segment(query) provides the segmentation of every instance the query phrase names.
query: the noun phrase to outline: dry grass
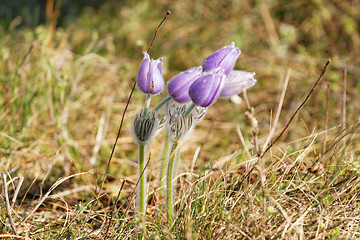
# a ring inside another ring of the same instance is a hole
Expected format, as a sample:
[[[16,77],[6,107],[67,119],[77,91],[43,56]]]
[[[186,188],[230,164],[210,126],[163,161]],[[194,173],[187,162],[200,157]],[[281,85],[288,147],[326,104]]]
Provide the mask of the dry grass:
[[[115,4],[107,3],[97,11],[87,10],[73,23],[63,28],[58,27],[52,36],[48,24],[35,29],[2,27],[0,45],[0,168],[7,176],[7,189],[12,218],[18,235],[13,239],[99,239],[105,237],[112,209],[115,209],[107,237],[117,239],[137,238],[138,219],[134,217],[133,195],[137,179],[136,147],[130,135],[131,119],[143,103],[145,97],[136,90],[129,106],[122,131],[101,196],[96,198],[117,131],[142,55],[157,25],[168,9],[173,13],[159,32],[151,52],[152,57],[165,56],[165,78],[169,79],[178,72],[198,64],[214,50],[235,41],[243,52],[235,68],[256,72],[257,84],[247,94],[258,123],[257,144],[264,150],[280,133],[313,86],[327,59],[332,61],[323,79],[281,137],[262,159],[262,184],[259,177],[259,167],[248,173],[257,161],[257,157],[251,123],[245,114],[247,107],[245,103],[239,105],[223,99],[210,108],[205,119],[197,128],[192,137],[182,149],[182,160],[176,199],[177,218],[171,230],[167,225],[163,199],[158,193],[162,138],[161,133],[152,143],[149,171],[151,202],[148,208],[146,238],[155,239],[318,239],[359,238],[360,205],[359,192],[360,144],[359,93],[360,5],[354,1],[313,2],[302,0],[290,2],[273,0],[256,3],[249,1],[177,1],[171,4],[164,1]],[[0,239],[14,234],[8,220],[5,205],[6,194],[1,189]],[[126,180],[117,203],[116,198],[124,179]],[[238,125],[241,130],[243,145],[236,130]],[[286,92],[282,90],[286,77],[288,81]],[[158,96],[153,102],[160,100],[162,96]]]

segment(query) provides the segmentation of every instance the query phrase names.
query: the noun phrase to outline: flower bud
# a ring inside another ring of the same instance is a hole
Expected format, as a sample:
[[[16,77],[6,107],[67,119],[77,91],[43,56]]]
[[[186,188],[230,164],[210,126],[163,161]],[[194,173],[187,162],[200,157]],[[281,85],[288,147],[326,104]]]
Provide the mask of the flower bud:
[[[159,128],[159,120],[156,112],[152,111],[151,112],[147,111],[143,108],[136,114],[133,121],[132,130],[135,141],[141,144],[146,144],[155,134]]]
[[[162,58],[155,60],[151,60],[148,54],[145,51],[144,56],[144,58],[140,66],[137,78],[137,85],[139,89],[143,92],[147,94],[157,94],[161,92],[163,90],[164,86],[164,82],[162,70],[163,59]]]
[[[186,114],[186,105],[181,105],[183,106],[173,106],[169,108],[167,130],[168,134],[173,141],[178,141],[185,138],[185,136],[188,136],[189,134],[193,129],[193,118],[191,117],[186,117],[185,112]]]
[[[201,66],[199,67],[195,67],[188,70],[180,73],[171,79],[167,85],[169,94],[171,95],[174,100],[180,103],[184,103],[189,101],[191,100],[188,91],[191,84],[200,76],[202,71],[202,67]]]
[[[222,48],[218,50],[214,53],[209,56],[203,61],[202,66],[204,71],[209,71],[214,69],[217,68],[223,69],[225,75],[229,74],[231,70],[233,70],[234,67],[237,60],[237,59],[241,53],[240,49],[236,47],[234,42],[231,43],[231,44]]]
[[[254,77],[255,73],[253,72],[248,72],[236,70],[233,70],[228,74],[221,92],[221,97],[226,98],[235,95],[239,94],[243,89],[247,89],[255,85],[256,81],[257,81]]]
[[[199,107],[195,107],[187,117],[186,113],[190,104],[180,104],[174,101],[168,104],[168,108],[167,117],[168,120],[166,126],[167,132],[170,137],[173,141],[185,140],[190,135],[192,131],[199,122],[204,118],[206,114],[207,108]]]
[[[205,107],[212,105],[219,97],[222,89],[223,84],[226,78],[222,71],[215,71],[205,74],[194,81],[194,83],[190,86],[189,91],[189,95],[195,105]]]

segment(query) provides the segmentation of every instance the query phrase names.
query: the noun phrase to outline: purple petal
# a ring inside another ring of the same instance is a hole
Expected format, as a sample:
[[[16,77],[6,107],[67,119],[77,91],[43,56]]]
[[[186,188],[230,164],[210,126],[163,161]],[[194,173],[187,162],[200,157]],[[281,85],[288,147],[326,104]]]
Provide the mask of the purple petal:
[[[209,56],[203,61],[202,66],[204,71],[209,71],[215,68],[216,68],[220,67],[224,69],[226,74],[228,74],[233,68],[241,52],[237,47],[236,47],[234,42],[231,43],[231,44],[222,48],[218,50],[214,53]]]
[[[224,74],[209,73],[199,78],[190,86],[189,90],[189,94],[191,98],[195,105],[205,107],[207,107],[211,105],[216,101],[220,94],[223,83],[226,77]]]
[[[139,68],[139,70],[137,78],[137,84],[139,88],[142,92],[147,93],[147,83],[148,75],[150,64],[150,60],[149,56],[145,51],[144,56],[144,58]]]
[[[149,81],[152,85],[149,90],[148,92],[152,94],[157,94],[161,92],[164,88],[164,80],[162,75],[157,67],[153,70],[153,71],[151,75],[151,81]]]
[[[161,70],[161,66],[159,69],[159,65],[162,65],[162,61],[159,59],[155,60],[151,60],[149,70],[147,82],[146,84],[147,90],[148,93],[155,94],[163,90],[164,85]]]
[[[213,104],[219,98],[223,84],[223,83],[226,78],[227,77],[223,74],[213,74],[212,77],[213,78],[211,91],[208,98],[205,100],[201,106],[203,107],[207,107]]]
[[[226,75],[230,73],[233,69],[235,65],[237,60],[241,53],[241,50],[237,48],[236,48],[225,57],[221,63],[220,67],[225,70],[224,71],[224,72]]]
[[[168,90],[169,94],[173,97],[174,100],[180,103],[183,103],[187,102],[191,100],[188,93],[189,88],[192,83],[200,76],[202,71],[202,67],[195,67],[183,72],[182,72],[171,79],[168,84]]]
[[[162,91],[164,87],[164,82],[162,74],[162,69],[163,59],[151,60],[148,54],[145,51],[144,56],[144,58],[140,66],[138,75],[137,80],[137,84],[140,90],[145,93],[148,94],[156,94]]]
[[[162,70],[163,64],[163,58],[160,58],[158,59],[159,61],[157,66],[159,70],[161,75],[163,75],[163,68]]]
[[[200,106],[203,104],[203,103],[208,97],[212,87],[212,82],[211,84],[212,78],[211,74],[207,74],[199,78],[193,82],[189,89],[189,95],[195,105]]]

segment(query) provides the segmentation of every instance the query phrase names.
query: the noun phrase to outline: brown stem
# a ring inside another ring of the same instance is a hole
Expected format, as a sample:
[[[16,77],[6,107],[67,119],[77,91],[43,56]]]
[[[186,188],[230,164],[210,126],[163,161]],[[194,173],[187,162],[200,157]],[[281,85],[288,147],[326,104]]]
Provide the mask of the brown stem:
[[[8,194],[7,184],[6,179],[6,175],[4,172],[2,175],[3,187],[5,202],[6,209],[8,220],[9,218],[10,225],[15,235],[17,235],[17,231],[11,214],[11,209]]]

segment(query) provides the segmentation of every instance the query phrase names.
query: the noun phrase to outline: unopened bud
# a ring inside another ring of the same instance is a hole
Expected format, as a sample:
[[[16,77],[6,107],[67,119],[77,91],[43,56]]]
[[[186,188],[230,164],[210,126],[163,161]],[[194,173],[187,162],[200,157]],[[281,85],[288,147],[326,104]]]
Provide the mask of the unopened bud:
[[[184,104],[183,106],[172,108],[169,109],[169,118],[168,122],[167,129],[169,135],[172,140],[177,141],[184,137],[186,135],[191,131],[193,124],[193,118],[189,116],[190,117],[185,117],[186,109]]]
[[[141,109],[135,116],[133,121],[132,130],[135,141],[141,144],[145,144],[147,142],[154,136],[156,132],[159,128],[159,121],[156,112],[152,111],[145,111],[145,109]]]
[[[167,130],[170,138],[174,141],[182,140],[189,136],[192,131],[198,122],[199,122],[203,119],[206,113],[207,108],[199,107],[195,107],[187,117],[186,112],[188,108],[187,104],[180,105],[175,103],[170,105],[168,112],[168,119]]]

